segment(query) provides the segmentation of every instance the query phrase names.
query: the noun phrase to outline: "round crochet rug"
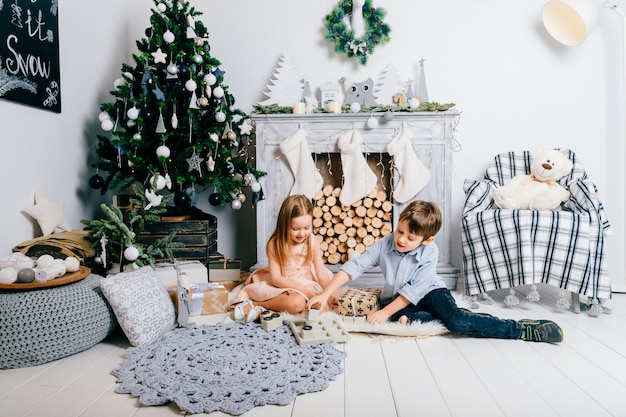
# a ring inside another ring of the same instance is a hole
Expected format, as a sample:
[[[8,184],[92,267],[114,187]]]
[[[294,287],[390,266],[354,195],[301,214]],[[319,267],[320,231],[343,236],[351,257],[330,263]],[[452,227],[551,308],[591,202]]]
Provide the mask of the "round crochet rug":
[[[319,344],[299,345],[288,326],[284,325],[273,331],[265,331],[257,324],[222,323],[179,329],[148,345],[127,348],[124,364],[111,372],[120,382],[115,392],[135,395],[142,404],[152,406],[173,402],[182,410],[195,414],[219,411],[238,416],[255,407],[268,404],[285,405],[291,403],[297,395],[326,389],[330,380],[342,372],[342,363],[345,353],[336,349],[333,344]]]

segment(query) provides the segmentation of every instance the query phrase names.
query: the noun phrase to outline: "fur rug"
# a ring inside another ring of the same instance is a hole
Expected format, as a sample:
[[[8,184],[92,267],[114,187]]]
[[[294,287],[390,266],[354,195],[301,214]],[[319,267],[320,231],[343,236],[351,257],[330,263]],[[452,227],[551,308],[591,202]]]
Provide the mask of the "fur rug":
[[[405,325],[395,322],[388,322],[380,324],[356,323],[348,323],[344,321],[343,326],[349,333],[363,333],[402,337],[422,338],[444,334],[450,332],[439,321],[423,322],[415,322]],[[342,319],[343,316],[335,312],[328,312],[320,315],[320,320],[325,321],[331,321],[335,319]],[[304,320],[304,314],[291,315],[293,314],[281,313],[285,321]]]

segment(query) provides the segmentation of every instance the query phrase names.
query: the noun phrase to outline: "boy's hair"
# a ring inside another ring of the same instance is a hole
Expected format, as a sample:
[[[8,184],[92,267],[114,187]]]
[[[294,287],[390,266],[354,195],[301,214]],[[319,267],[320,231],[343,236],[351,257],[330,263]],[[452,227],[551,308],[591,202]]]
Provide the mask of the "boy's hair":
[[[399,217],[399,221],[408,221],[409,232],[427,239],[436,235],[442,226],[442,217],[440,209],[436,203],[418,200],[412,202],[404,208]]]
[[[268,241],[268,245],[273,244],[274,253],[280,265],[286,265],[291,255],[291,246],[289,240],[289,233],[292,219],[300,216],[313,214],[313,206],[310,200],[304,195],[291,195],[286,198],[281,205],[277,219],[276,229]],[[305,242],[307,246],[305,260],[307,263],[312,261],[312,254],[310,239]]]

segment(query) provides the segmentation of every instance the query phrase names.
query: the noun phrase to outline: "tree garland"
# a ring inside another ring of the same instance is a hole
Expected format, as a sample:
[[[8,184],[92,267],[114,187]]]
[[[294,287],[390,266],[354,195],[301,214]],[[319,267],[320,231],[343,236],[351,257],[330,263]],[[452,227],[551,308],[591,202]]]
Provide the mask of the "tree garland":
[[[373,51],[376,46],[381,43],[385,43],[389,41],[390,26],[382,22],[387,12],[381,8],[374,8],[372,5],[372,0],[365,0],[363,7],[363,16],[366,27],[366,32],[364,38],[355,38],[353,30],[346,25],[346,16],[350,16],[352,12],[352,0],[341,0],[328,16],[326,16],[326,29],[325,40],[334,44],[334,49],[337,54],[345,54],[347,58],[354,59],[358,59],[362,65],[366,65],[368,57]]]

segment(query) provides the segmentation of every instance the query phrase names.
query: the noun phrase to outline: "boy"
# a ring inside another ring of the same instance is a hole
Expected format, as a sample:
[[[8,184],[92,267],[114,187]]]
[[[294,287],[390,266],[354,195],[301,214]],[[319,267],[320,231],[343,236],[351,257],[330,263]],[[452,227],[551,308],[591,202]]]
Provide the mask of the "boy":
[[[363,254],[346,263],[322,293],[311,298],[307,304],[307,308],[317,305],[321,307],[325,306],[331,294],[350,280],[358,278],[364,271],[380,265],[385,282],[381,296],[381,309],[368,316],[367,322],[371,324],[381,323],[390,320],[406,324],[418,320],[423,321],[440,320],[450,332],[476,337],[486,337],[543,342],[558,343],[564,339],[561,328],[555,322],[544,320],[506,320],[485,314],[475,313],[459,308],[441,277],[437,276],[436,269],[438,258],[438,248],[433,241],[442,224],[441,212],[435,203],[423,201],[413,201],[401,212],[395,232],[381,239],[373,245]]]

